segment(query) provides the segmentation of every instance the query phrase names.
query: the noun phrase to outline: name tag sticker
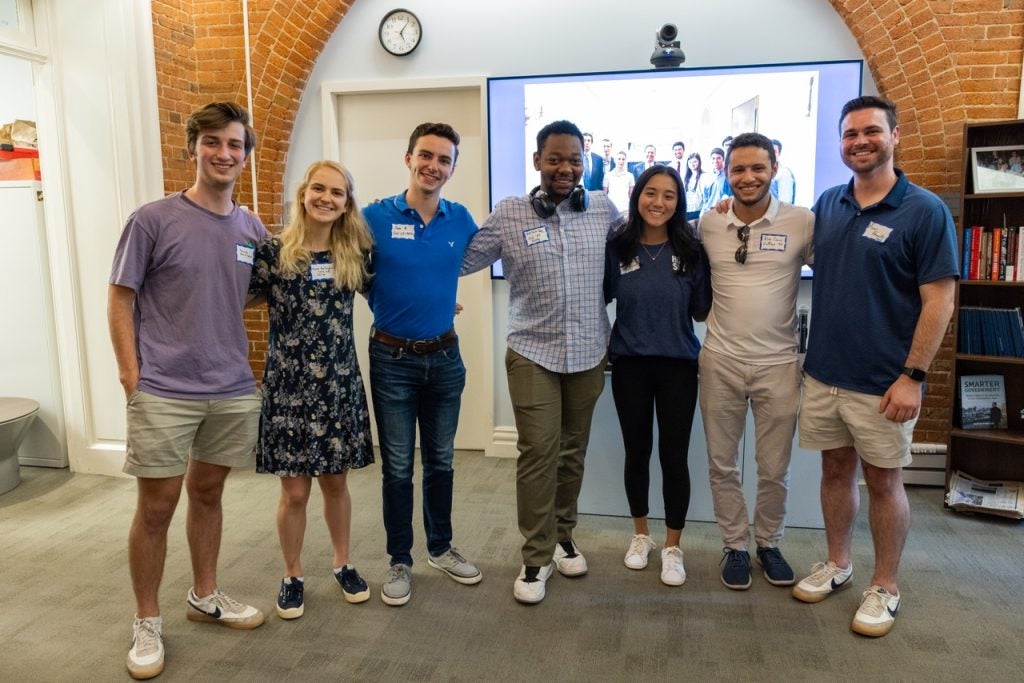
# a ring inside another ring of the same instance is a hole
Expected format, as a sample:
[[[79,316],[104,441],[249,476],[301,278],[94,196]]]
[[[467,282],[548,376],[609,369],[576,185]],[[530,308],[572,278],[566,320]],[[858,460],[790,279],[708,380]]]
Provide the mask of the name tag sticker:
[[[888,239],[892,232],[892,228],[882,225],[873,221],[869,223],[862,236],[880,243],[884,243]]]
[[[393,224],[392,226],[391,235],[392,239],[415,239],[415,226],[411,224]]]
[[[523,232],[527,246],[533,246],[537,244],[549,241],[550,239],[547,225],[543,225],[538,227],[527,230]]]
[[[312,263],[310,266],[310,279],[315,281],[328,280],[334,280],[334,271],[332,263]]]
[[[783,234],[775,234],[765,233],[760,236],[760,251],[764,252],[769,251],[782,252],[786,251],[787,241],[787,235]]]
[[[255,247],[250,245],[236,244],[236,261],[245,264],[252,266],[254,262]]]
[[[634,257],[634,259],[629,263],[625,265],[620,264],[620,274],[625,274],[639,270],[640,266],[638,257]]]

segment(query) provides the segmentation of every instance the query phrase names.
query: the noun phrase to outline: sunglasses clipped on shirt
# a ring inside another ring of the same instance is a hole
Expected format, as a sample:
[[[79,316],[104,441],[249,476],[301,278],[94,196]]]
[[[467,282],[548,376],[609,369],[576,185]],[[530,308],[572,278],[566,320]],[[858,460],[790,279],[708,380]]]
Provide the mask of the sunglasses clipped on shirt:
[[[743,225],[737,229],[737,237],[741,243],[734,256],[737,263],[741,264],[745,264],[748,252],[748,244],[750,232],[750,225]]]

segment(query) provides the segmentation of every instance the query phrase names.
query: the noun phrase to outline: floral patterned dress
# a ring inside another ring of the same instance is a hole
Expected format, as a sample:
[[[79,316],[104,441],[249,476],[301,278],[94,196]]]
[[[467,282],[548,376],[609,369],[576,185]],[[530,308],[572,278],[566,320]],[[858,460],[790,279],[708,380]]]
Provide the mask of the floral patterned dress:
[[[279,267],[280,239],[272,238],[258,244],[249,292],[267,297],[270,325],[257,458],[257,471],[283,476],[339,474],[371,464],[374,460],[367,402],[353,342],[353,291],[336,289],[329,252],[314,252],[311,265],[303,274],[283,273]]]

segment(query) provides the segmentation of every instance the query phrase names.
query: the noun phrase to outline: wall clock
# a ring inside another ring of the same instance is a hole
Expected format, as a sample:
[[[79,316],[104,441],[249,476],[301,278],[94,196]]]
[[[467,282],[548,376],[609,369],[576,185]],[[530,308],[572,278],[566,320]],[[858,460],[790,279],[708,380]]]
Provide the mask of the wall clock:
[[[396,56],[405,56],[413,52],[420,43],[422,35],[421,23],[414,13],[404,9],[394,9],[387,13],[380,22],[378,35],[381,46],[389,53]]]

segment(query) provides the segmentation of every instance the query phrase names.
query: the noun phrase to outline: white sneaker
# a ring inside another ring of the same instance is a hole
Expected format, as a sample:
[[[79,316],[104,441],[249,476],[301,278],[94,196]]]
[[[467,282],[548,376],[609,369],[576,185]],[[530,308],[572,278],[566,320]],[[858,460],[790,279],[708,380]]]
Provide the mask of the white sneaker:
[[[563,575],[569,577],[581,576],[587,573],[588,569],[586,559],[579,551],[574,541],[569,541],[572,551],[571,555],[564,549],[561,543],[556,543],[553,559],[558,571]]]
[[[893,595],[880,586],[875,585],[864,591],[861,604],[853,619],[851,627],[854,632],[867,636],[878,637],[886,635],[893,627],[896,615],[900,605],[900,594]]]
[[[670,546],[662,549],[661,554],[662,567],[661,574],[661,580],[665,585],[672,586],[679,586],[684,584],[686,579],[686,574],[683,562],[683,553],[678,546]]]
[[[811,567],[811,574],[799,582],[792,590],[793,597],[804,602],[815,603],[822,601],[833,592],[847,586],[853,571],[852,562],[848,568],[839,568],[834,562],[830,561],[826,563],[817,562]]]
[[[256,628],[264,623],[264,615],[259,609],[239,602],[229,597],[217,588],[212,595],[200,599],[190,587],[187,598],[187,619],[195,621],[220,623],[230,628],[247,630]]]
[[[514,598],[521,603],[530,604],[535,604],[540,602],[545,598],[546,582],[553,573],[552,565],[549,564],[540,568],[536,578],[528,581],[526,578],[526,566],[524,565],[514,583]]]
[[[649,553],[656,548],[656,545],[648,535],[644,534],[635,534],[632,539],[624,559],[624,563],[628,568],[636,570],[642,570],[647,566]]]
[[[164,665],[164,649],[161,632],[162,626],[161,617],[134,618],[133,631],[131,644],[126,663],[129,674],[135,679],[146,679],[155,677],[162,672]]]

